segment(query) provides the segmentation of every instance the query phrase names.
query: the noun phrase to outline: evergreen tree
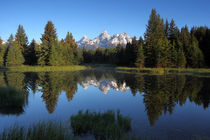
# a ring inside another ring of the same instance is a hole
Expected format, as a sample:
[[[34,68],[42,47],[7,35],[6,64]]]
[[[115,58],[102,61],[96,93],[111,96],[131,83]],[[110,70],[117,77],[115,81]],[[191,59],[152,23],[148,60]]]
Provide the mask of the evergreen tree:
[[[8,46],[11,46],[13,44],[14,40],[13,34],[12,33],[7,41],[8,41]]]
[[[51,50],[52,46],[56,43],[57,37],[56,30],[53,23],[50,21],[48,21],[47,25],[46,23],[44,34],[42,34],[41,42],[42,40],[40,55],[38,60],[38,64],[41,65],[49,65],[49,60],[51,52]]]
[[[3,42],[0,37],[0,67],[3,67],[4,65],[4,58],[5,52],[7,47],[1,43]]]
[[[36,65],[37,63],[36,49],[37,45],[35,40],[33,39],[30,45],[28,46],[25,54],[26,64],[31,65]]]
[[[15,36],[15,41],[19,44],[17,45],[21,47],[22,54],[25,56],[26,50],[27,52],[28,39],[24,29],[22,25],[19,25],[17,31],[16,35]]]
[[[76,53],[77,49],[77,45],[74,39],[72,34],[68,32],[65,38],[64,43],[64,47],[63,52],[64,50],[63,54],[65,59],[65,63],[66,65],[70,65],[75,64],[75,60],[76,62],[75,58],[77,51]]]
[[[183,47],[180,47],[177,53],[177,67],[180,68],[185,68],[186,64],[186,60],[184,52],[182,48]]]
[[[168,67],[176,67],[177,65],[177,51],[175,47],[175,43],[174,42],[171,44],[169,44],[169,53],[168,56],[169,54],[168,60],[169,58],[169,62]]]
[[[180,38],[183,45],[183,48],[185,55],[187,63],[185,64],[189,67],[190,67],[191,55],[192,51],[191,48],[192,50],[191,45],[191,37],[187,26],[186,26],[182,28],[181,31]]]
[[[155,9],[152,9],[152,10],[148,23],[145,35],[145,40],[146,44],[145,48],[146,58],[146,66],[149,67],[156,67],[159,62],[156,61],[160,61],[159,58],[157,58],[159,54],[160,53],[158,48],[156,47],[161,44],[159,43],[164,43],[161,41],[164,41],[166,36],[165,33],[165,29],[164,24],[159,14],[157,14]]]
[[[62,65],[63,64],[63,60],[61,56],[62,56],[61,52],[60,47],[58,44],[58,42],[54,43],[53,42],[53,46],[52,44],[50,54],[49,61],[49,65],[54,66]]]
[[[138,46],[137,56],[135,64],[137,68],[138,67],[140,68],[144,67],[144,54],[143,43],[143,39],[140,37],[139,41]]]
[[[168,67],[168,66],[170,62],[170,45],[168,40],[166,37],[163,39],[159,39],[156,49],[156,53],[155,55],[156,61],[155,59],[156,65],[156,67]]]
[[[21,51],[21,47],[19,43],[15,41],[13,41],[11,45],[9,47],[8,53],[6,59],[6,66],[19,66],[23,64],[24,62],[24,58]]]
[[[171,42],[172,43],[176,43],[174,44],[176,47],[178,39],[179,35],[179,30],[177,26],[175,25],[175,21],[172,19],[170,23],[169,32],[168,30],[169,34],[168,32],[168,37]]]
[[[165,33],[168,39],[169,35],[169,23],[167,19],[166,18],[165,27]]]

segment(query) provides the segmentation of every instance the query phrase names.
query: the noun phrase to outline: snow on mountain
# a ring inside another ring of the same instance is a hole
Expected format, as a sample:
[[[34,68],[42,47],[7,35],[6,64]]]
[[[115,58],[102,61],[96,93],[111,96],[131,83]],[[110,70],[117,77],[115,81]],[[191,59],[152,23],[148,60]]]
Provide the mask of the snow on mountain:
[[[125,33],[120,34],[116,34],[112,36],[109,35],[107,31],[105,31],[102,33],[97,37],[92,40],[90,39],[86,36],[84,36],[81,40],[77,42],[78,44],[78,48],[80,49],[84,47],[89,50],[91,49],[104,48],[114,48],[119,44],[120,44],[125,47],[127,43],[132,41],[132,38],[128,35]]]
[[[3,40],[2,43],[2,45],[6,44],[8,42]]]
[[[88,78],[80,84],[82,85],[82,86],[85,90],[89,88],[88,87],[92,85],[93,86],[97,87],[98,88],[105,94],[107,94],[110,89],[115,89],[113,90],[118,91],[125,92],[125,91],[130,89],[127,85],[126,87],[126,83],[124,83],[120,85],[119,86],[115,80],[108,80],[106,79],[98,81],[96,79],[92,79]]]

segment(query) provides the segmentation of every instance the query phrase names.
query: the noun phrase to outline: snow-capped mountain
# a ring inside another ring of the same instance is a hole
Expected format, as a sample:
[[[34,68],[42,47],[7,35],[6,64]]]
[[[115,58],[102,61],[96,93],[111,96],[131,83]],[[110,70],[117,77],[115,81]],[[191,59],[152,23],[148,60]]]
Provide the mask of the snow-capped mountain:
[[[2,43],[2,45],[6,44],[8,42],[3,40]]]
[[[89,49],[106,48],[113,48],[117,46],[119,44],[120,44],[125,47],[127,43],[132,41],[132,38],[128,35],[125,33],[120,34],[116,34],[112,36],[109,35],[107,31],[105,31],[102,33],[97,37],[92,40],[87,37],[89,36],[84,36],[81,40],[77,42],[78,44],[78,48],[80,49],[84,47],[89,50]]]
[[[119,86],[115,80],[110,80],[106,79],[98,81],[96,79],[92,79],[88,78],[80,84],[82,85],[82,86],[85,90],[89,88],[88,87],[92,85],[93,86],[97,87],[98,88],[105,94],[107,94],[107,92],[111,89],[115,89],[113,90],[118,91],[125,92],[125,91],[130,89],[127,85],[126,87],[126,83],[124,83],[120,85]]]

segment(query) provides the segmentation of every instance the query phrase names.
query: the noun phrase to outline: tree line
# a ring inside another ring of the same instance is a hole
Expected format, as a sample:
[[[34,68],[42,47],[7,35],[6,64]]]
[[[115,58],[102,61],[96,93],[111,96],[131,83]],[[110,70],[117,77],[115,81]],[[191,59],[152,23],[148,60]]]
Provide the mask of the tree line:
[[[140,67],[155,67],[159,68],[164,67],[180,68],[191,67],[193,68],[208,67],[210,66],[210,60],[208,56],[210,53],[210,29],[204,26],[191,28],[190,31],[187,25],[179,29],[176,25],[173,19],[169,22],[166,18],[165,22],[156,11],[157,10],[153,9],[149,18],[149,19],[144,36],[144,40],[141,36],[138,40],[135,36],[132,40],[132,42],[127,44],[125,48],[122,45],[118,44],[116,48],[112,49],[107,49],[99,48],[95,50],[89,50],[83,49],[83,55],[85,63],[110,63],[119,65]]]
[[[50,21],[46,24],[44,33],[42,35],[40,44],[36,43],[34,39],[29,45],[28,39],[22,25],[19,25],[15,38],[11,34],[7,44],[3,45],[0,38],[0,66],[16,66],[24,64],[27,65],[39,65],[43,66],[48,65],[52,66],[63,65],[72,65],[86,63],[105,63],[128,66],[143,67],[155,67],[159,68],[164,67],[180,68],[191,67],[193,68],[210,67],[210,60],[208,56],[210,52],[210,29],[204,26],[198,27],[193,27],[189,30],[187,25],[179,29],[176,25],[173,19],[169,22],[166,18],[165,22],[156,11],[155,9],[152,9],[144,36],[138,39],[135,37],[127,44],[125,48],[122,45],[118,44],[116,48],[99,48],[95,50],[86,50],[84,46],[83,50],[78,50],[78,46],[72,34],[68,32],[65,39],[58,40],[58,38],[54,24]]]
[[[42,34],[42,38],[41,39],[42,43],[40,44],[38,43],[33,39],[31,43],[29,45],[28,40],[25,31],[22,25],[19,25],[15,37],[11,34],[6,44],[2,45],[2,40],[0,40],[0,67],[19,66],[24,64],[27,65],[39,65],[43,66],[48,65],[52,66],[61,65],[76,65],[81,63],[83,58],[82,53],[77,48],[77,44],[74,39],[72,34],[68,32],[65,38],[59,41],[57,35],[56,30],[52,22],[48,21],[47,25],[46,23],[44,34]]]

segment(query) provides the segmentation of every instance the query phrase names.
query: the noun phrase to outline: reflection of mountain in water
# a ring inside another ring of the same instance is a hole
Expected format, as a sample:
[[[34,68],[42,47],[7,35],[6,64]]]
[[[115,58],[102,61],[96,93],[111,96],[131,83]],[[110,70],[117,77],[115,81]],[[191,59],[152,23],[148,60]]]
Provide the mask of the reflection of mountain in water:
[[[82,85],[86,89],[91,85],[100,89],[105,95],[111,89],[118,91],[124,92],[129,89],[134,96],[139,97],[135,95],[140,93],[143,97],[143,101],[147,115],[151,125],[154,125],[161,115],[168,113],[172,114],[174,110],[178,105],[181,106],[186,103],[187,100],[196,104],[197,105],[202,105],[204,109],[208,108],[210,103],[210,78],[206,78],[186,75],[149,75],[133,74],[119,73],[115,71],[101,70],[84,70],[86,71],[74,72],[56,72],[24,73],[6,72],[0,73],[0,86],[11,86],[24,91],[24,104],[20,104],[20,107],[24,109],[24,108],[28,103],[28,90],[33,91],[34,95],[38,92],[42,92],[42,98],[48,112],[53,113],[56,108],[59,97],[63,92],[66,96],[69,102],[74,99],[74,96],[77,92],[78,84]],[[7,102],[0,104],[0,114],[20,114],[25,111],[18,108],[10,108],[6,106]],[[10,101],[10,96],[8,102]]]
[[[92,85],[93,86],[97,87],[98,88],[105,94],[107,94],[107,92],[111,89],[115,89],[113,90],[117,91],[126,92],[124,91],[131,89],[128,86],[127,87],[125,82],[122,83],[124,84],[118,85],[116,80],[102,79],[104,80],[97,81],[96,79],[92,79],[89,77],[87,78],[86,79],[86,80],[81,83],[82,86],[85,90],[89,88],[88,87]]]

